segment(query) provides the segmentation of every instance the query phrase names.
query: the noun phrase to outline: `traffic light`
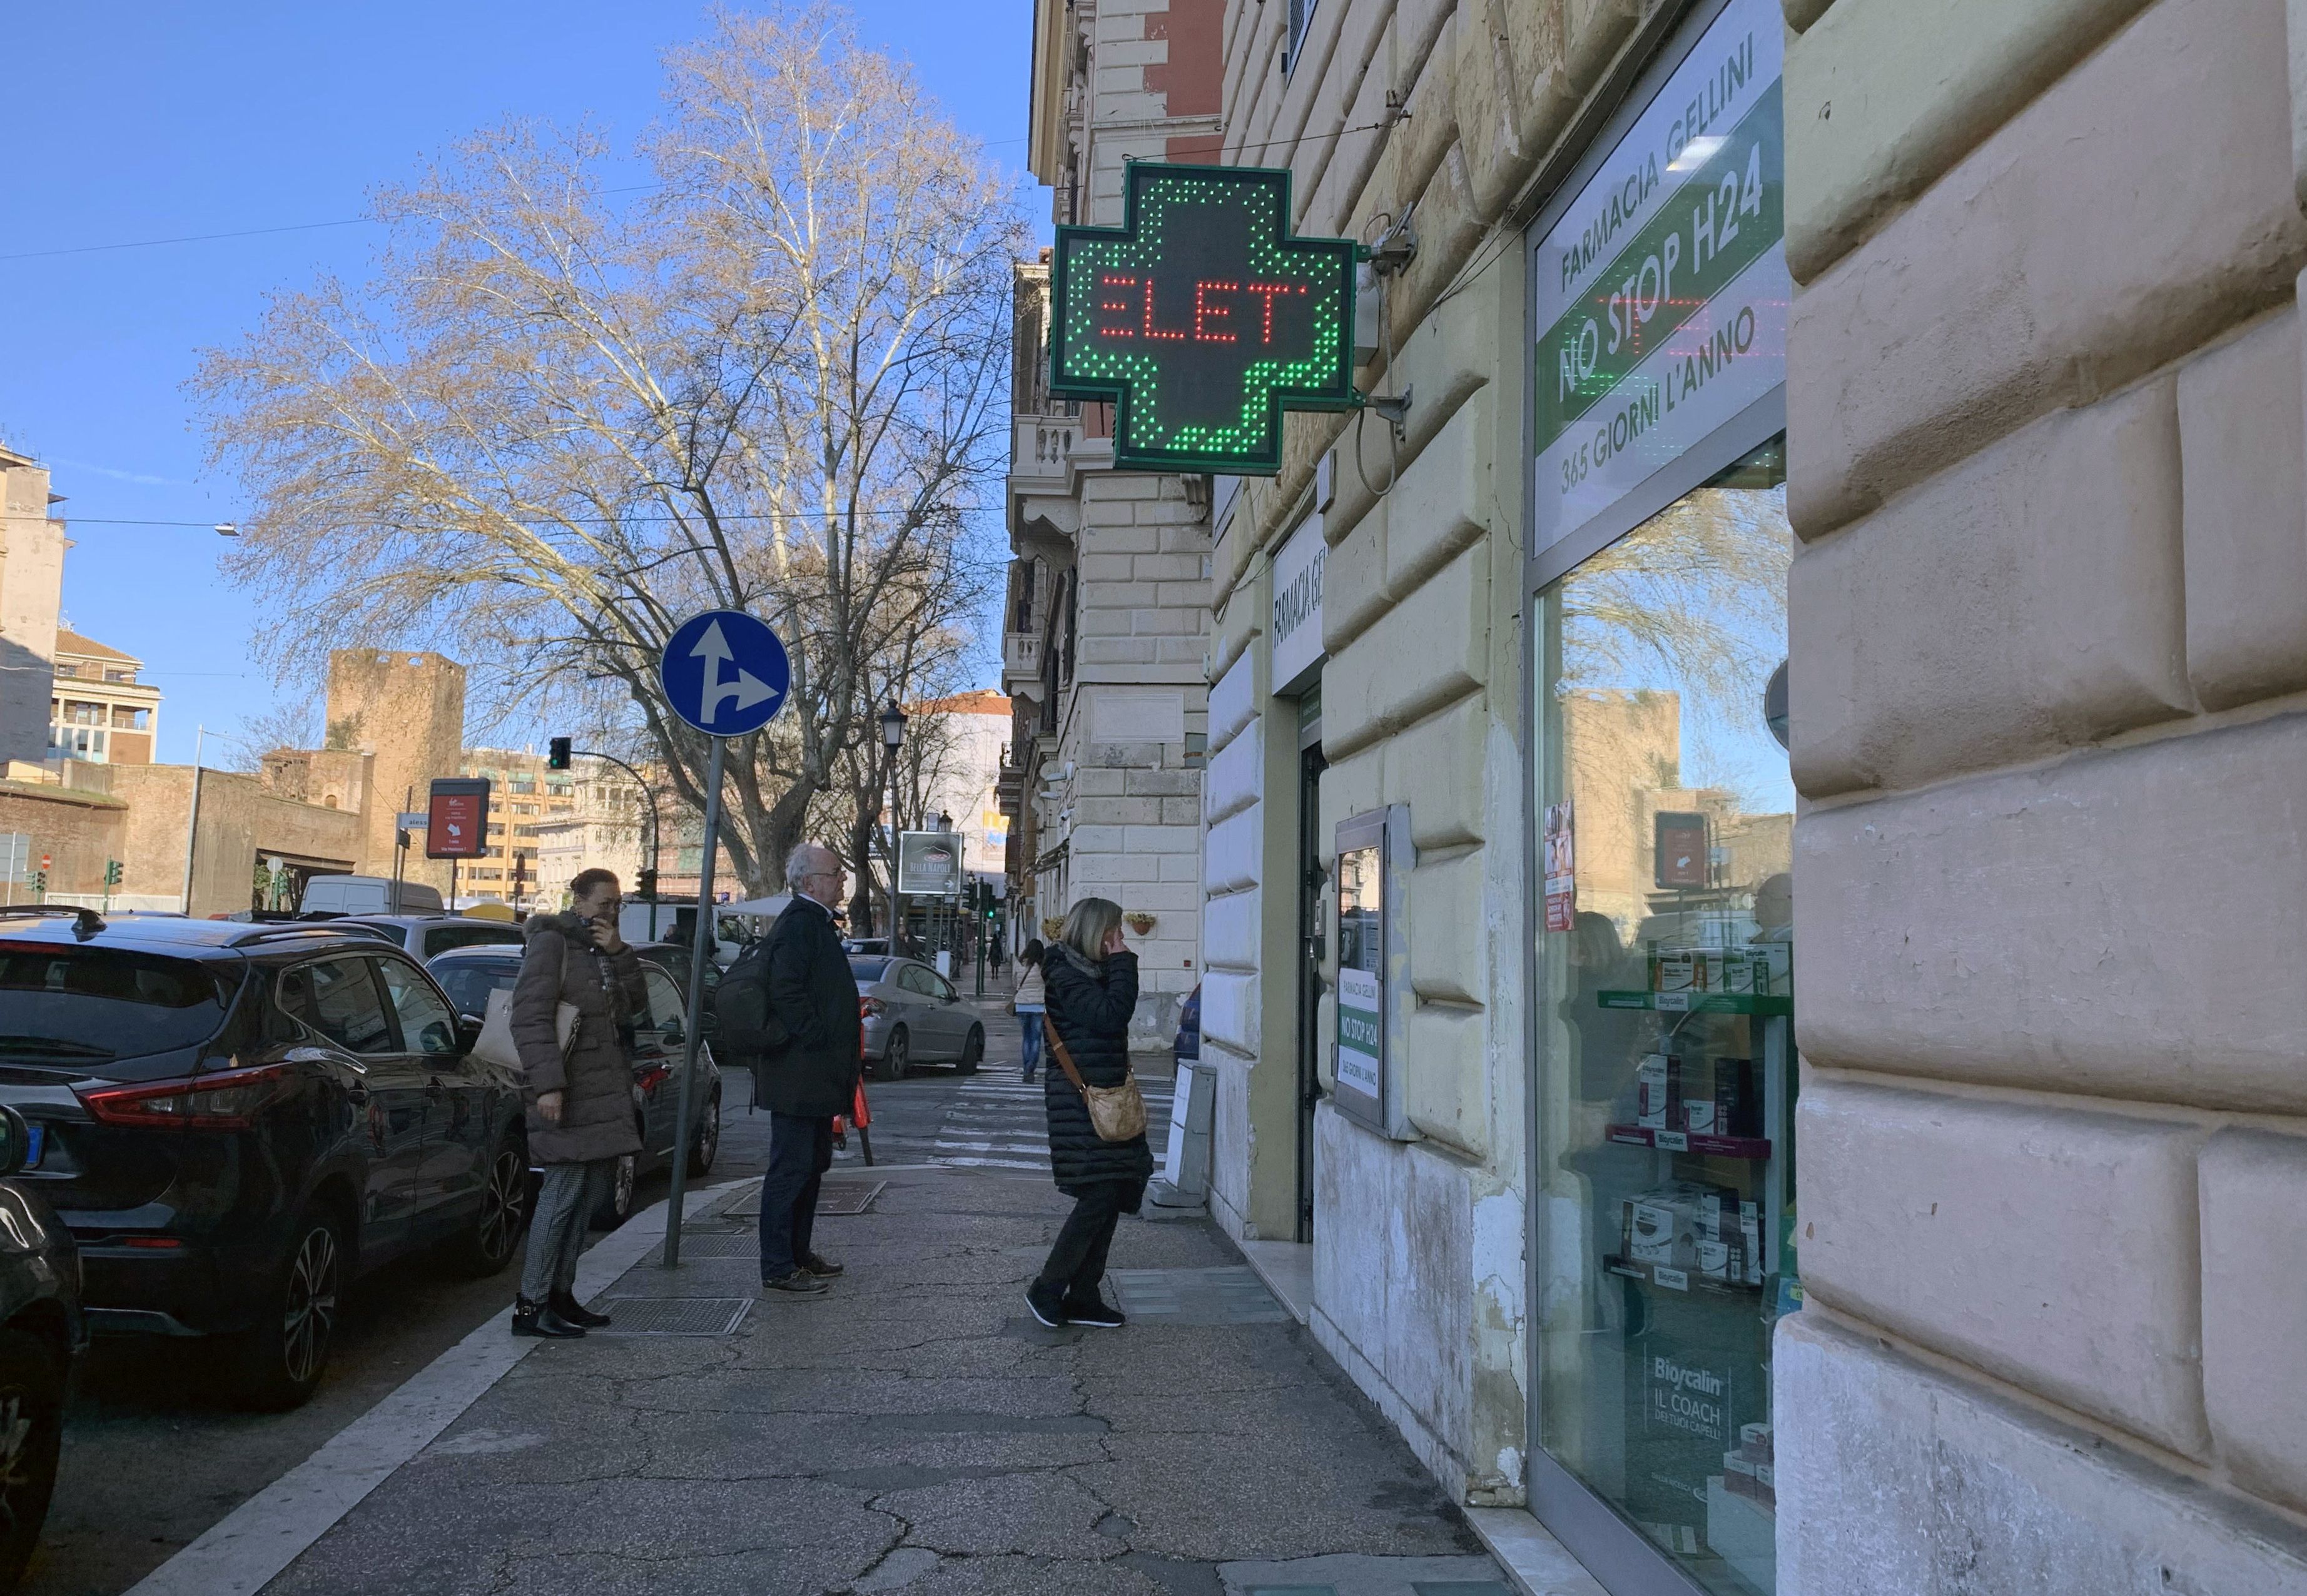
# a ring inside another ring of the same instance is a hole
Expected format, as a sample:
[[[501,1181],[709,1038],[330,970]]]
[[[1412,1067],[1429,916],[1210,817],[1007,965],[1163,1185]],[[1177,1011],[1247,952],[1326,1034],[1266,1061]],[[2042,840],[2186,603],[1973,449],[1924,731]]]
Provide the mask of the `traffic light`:
[[[646,900],[656,897],[658,872],[655,867],[639,869],[637,875],[635,897]]]
[[[568,737],[555,737],[549,739],[547,768],[553,771],[567,771],[571,768],[572,739]]]
[[[103,877],[104,884],[107,887],[118,886],[123,877],[123,867],[121,862],[116,859],[107,859]]]
[[[34,892],[44,897],[47,888],[48,873],[45,868],[33,873],[30,883]]]

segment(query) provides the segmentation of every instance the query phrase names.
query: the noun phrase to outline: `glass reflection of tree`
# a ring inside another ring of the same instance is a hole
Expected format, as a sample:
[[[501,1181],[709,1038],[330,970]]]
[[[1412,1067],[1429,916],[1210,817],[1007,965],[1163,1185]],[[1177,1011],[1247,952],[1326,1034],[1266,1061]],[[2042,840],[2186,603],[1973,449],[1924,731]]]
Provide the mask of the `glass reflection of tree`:
[[[1642,687],[1679,692],[1689,770],[1643,773],[1661,786],[1688,784],[1734,788],[1750,809],[1791,808],[1791,794],[1777,801],[1785,776],[1754,759],[1766,680],[1784,654],[1787,574],[1792,553],[1782,488],[1701,488],[1586,563],[1563,589],[1562,691]]]

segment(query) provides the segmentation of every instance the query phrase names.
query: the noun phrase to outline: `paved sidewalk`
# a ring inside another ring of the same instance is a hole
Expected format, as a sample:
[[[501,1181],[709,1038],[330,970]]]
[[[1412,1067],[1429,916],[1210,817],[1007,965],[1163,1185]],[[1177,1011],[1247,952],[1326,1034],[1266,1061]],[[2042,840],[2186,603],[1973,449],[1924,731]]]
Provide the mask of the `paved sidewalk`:
[[[1046,1180],[993,1172],[848,1170],[829,1192],[886,1182],[865,1215],[821,1218],[818,1244],[850,1270],[825,1299],[759,1298],[746,1191],[716,1198],[688,1234],[682,1267],[668,1275],[649,1256],[596,1302],[618,1314],[618,1332],[538,1347],[265,1587],[272,1596],[377,1592],[798,1596],[892,1592],[917,1596],[1240,1596],[1275,1586],[1307,1596],[1508,1596],[1504,1576],[1405,1448],[1205,1225],[1124,1221],[1110,1283],[1138,1313],[1122,1332],[1045,1331],[1027,1316],[1021,1293],[1068,1205]],[[723,1322],[743,1313],[731,1334],[622,1334],[651,1316]]]

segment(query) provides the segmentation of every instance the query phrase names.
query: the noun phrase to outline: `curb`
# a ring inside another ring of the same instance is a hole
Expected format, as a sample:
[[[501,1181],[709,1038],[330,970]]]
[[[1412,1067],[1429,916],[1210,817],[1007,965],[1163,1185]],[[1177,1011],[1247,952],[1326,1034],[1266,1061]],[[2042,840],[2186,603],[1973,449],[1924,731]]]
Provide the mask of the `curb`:
[[[125,1596],[253,1596],[385,1481],[425,1448],[542,1342],[510,1336],[510,1303],[270,1485],[236,1508],[125,1592]],[[595,1244],[581,1257],[575,1290],[580,1299],[596,1295],[643,1259],[660,1241],[669,1199],[657,1202]],[[683,1219],[698,1217],[725,1193],[756,1183],[749,1178],[686,1193]]]

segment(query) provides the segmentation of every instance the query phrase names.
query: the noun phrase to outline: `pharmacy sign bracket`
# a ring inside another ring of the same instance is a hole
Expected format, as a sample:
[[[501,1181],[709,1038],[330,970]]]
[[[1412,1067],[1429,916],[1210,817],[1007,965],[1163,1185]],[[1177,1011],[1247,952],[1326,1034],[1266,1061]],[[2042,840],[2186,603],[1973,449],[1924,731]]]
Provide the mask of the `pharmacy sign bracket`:
[[[1364,253],[1352,240],[1294,237],[1290,231],[1291,174],[1282,169],[1133,163],[1128,172],[1121,227],[1059,226],[1052,260],[1051,391],[1058,396],[1113,403],[1116,468],[1269,476],[1280,470],[1284,409],[1348,411],[1366,402],[1353,386],[1356,269]]]

